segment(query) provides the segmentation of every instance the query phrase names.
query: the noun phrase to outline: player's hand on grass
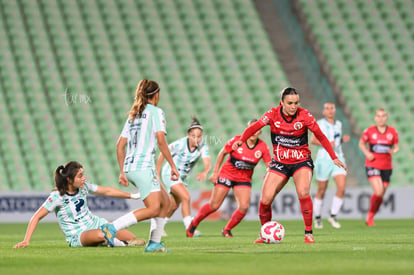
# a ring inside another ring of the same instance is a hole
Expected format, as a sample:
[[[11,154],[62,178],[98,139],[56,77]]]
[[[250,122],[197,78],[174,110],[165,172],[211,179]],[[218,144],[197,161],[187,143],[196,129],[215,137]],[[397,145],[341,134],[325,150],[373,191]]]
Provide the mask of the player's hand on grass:
[[[129,186],[129,182],[125,174],[123,173],[121,173],[119,177],[119,183],[124,186],[128,187]]]
[[[29,246],[29,242],[23,241],[19,243],[14,246],[13,248],[25,248]]]

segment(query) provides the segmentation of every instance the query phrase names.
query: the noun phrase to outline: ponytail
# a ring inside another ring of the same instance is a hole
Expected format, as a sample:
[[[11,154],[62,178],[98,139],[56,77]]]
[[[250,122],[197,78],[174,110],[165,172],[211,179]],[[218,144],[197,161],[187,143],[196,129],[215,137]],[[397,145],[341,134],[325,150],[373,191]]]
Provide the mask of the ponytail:
[[[190,133],[192,129],[200,129],[202,132],[203,128],[201,124],[197,118],[193,115],[192,117],[192,121],[190,125],[187,129],[187,133]]]
[[[128,118],[130,122],[131,121],[134,120],[137,115],[141,115],[144,110],[145,109],[148,102],[148,99],[152,98],[156,93],[160,91],[160,89],[158,83],[154,81],[145,79],[142,79],[138,84],[135,93],[135,99],[133,104],[129,112]]]
[[[65,194],[68,190],[68,184],[70,183],[69,180],[73,181],[80,168],[83,168],[81,164],[75,161],[71,161],[63,165],[61,165],[56,168],[55,173],[55,185],[61,196]]]

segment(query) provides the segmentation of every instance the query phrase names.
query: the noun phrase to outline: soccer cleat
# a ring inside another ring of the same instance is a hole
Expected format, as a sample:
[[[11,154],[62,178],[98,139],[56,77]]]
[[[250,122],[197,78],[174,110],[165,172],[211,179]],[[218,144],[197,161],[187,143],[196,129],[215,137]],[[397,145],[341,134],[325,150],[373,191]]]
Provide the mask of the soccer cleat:
[[[186,232],[186,236],[191,238],[192,237],[194,236],[196,230],[196,226],[192,225],[194,224],[192,222],[187,229]]]
[[[366,225],[370,227],[374,227],[375,225],[374,220],[371,216],[371,218],[367,218],[366,221]]]
[[[168,249],[164,247],[165,246],[161,243],[158,243],[151,240],[150,240],[144,251],[145,252],[164,252],[168,253],[172,251]]]
[[[138,238],[134,239],[131,240],[127,241],[126,240],[126,245],[129,246],[144,246],[146,243],[147,242],[143,239]]]
[[[332,227],[337,229],[341,228],[341,224],[337,221],[335,217],[328,217],[328,219],[327,219],[329,223],[330,223]],[[316,225],[315,223],[315,227],[316,229]]]
[[[321,218],[316,218],[314,221],[314,228],[319,229],[323,229],[323,225],[322,220]]]
[[[232,232],[230,230],[224,229],[222,231],[222,235],[227,238],[229,238],[233,237]]]
[[[260,237],[258,238],[253,242],[256,244],[265,244],[265,243]]]
[[[306,243],[315,243],[313,236],[313,234],[311,233],[306,233],[304,237],[305,244]]]
[[[107,241],[110,247],[114,247],[114,239],[116,236],[116,232],[117,232],[115,228],[112,223],[109,223],[102,225],[100,228],[104,235],[105,240]]]

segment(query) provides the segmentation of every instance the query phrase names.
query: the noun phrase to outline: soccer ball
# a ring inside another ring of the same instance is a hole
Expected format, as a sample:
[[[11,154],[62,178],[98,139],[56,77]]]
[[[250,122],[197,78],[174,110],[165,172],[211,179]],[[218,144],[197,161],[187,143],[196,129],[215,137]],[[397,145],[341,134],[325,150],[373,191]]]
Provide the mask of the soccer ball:
[[[266,223],[261,227],[261,229],[260,236],[264,243],[272,244],[281,243],[284,238],[285,234],[285,230],[283,226],[283,225],[276,221],[271,221]]]

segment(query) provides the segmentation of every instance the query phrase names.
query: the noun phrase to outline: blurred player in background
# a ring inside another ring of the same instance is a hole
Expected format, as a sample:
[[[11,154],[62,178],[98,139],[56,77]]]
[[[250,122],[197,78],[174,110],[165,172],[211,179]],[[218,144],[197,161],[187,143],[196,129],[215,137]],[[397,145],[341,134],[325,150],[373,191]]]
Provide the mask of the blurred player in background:
[[[233,237],[231,230],[240,223],[245,216],[250,205],[250,200],[253,170],[259,161],[263,159],[267,168],[271,160],[269,150],[265,142],[258,138],[262,131],[258,130],[237,149],[233,151],[232,147],[233,143],[238,140],[241,136],[236,136],[229,140],[219,153],[214,169],[213,173],[209,179],[214,185],[213,191],[209,203],[204,204],[200,209],[197,215],[193,220],[187,230],[187,237],[193,237],[199,223],[209,215],[217,210],[222,204],[230,189],[233,188],[234,196],[238,204],[238,208],[233,213],[229,221],[222,231],[223,237]],[[248,122],[248,127],[258,120],[254,119]],[[224,164],[222,164],[227,154],[231,154]]]
[[[365,164],[366,172],[368,180],[373,190],[373,193],[370,200],[370,207],[366,219],[366,224],[371,227],[374,226],[374,216],[378,211],[383,200],[383,197],[389,185],[392,172],[392,156],[399,151],[399,138],[396,129],[386,124],[388,117],[388,113],[383,109],[381,108],[376,111],[375,118],[375,125],[367,128],[364,131],[359,142],[359,147],[366,157]]]
[[[156,222],[156,229],[150,232],[150,239],[144,252],[169,252],[160,241],[164,230],[165,221],[169,208],[169,199],[168,195],[162,187],[156,173],[155,164],[155,146],[158,145],[158,147],[171,167],[171,180],[178,180],[179,174],[169,151],[165,136],[166,132],[166,123],[163,111],[157,107],[160,96],[160,86],[154,81],[143,79],[138,84],[135,94],[135,100],[121,134],[117,144],[117,157],[121,173],[119,179],[120,183],[127,187],[131,181],[137,187],[145,205],[145,208],[138,209],[119,218],[112,223],[105,224],[102,228],[108,242],[112,245],[112,239],[115,235],[117,231],[137,223],[137,222],[151,218],[155,218]]]
[[[297,192],[305,225],[305,243],[314,243],[314,239],[312,230],[313,210],[312,200],[310,194],[310,189],[313,170],[314,166],[312,161],[308,143],[308,130],[312,131],[321,144],[327,151],[336,166],[345,168],[344,164],[337,157],[329,141],[320,129],[312,114],[307,110],[299,107],[299,95],[295,88],[284,88],[280,94],[280,105],[267,111],[258,121],[246,129],[240,138],[233,145],[233,150],[237,150],[247,139],[266,125],[270,125],[271,135],[273,146],[274,157],[268,170],[263,184],[259,209],[259,216],[262,225],[272,220],[272,210],[271,205],[276,196],[286,184],[291,176],[293,178]],[[264,243],[259,237],[254,243]]]
[[[196,179],[199,181],[205,181],[211,168],[209,150],[208,146],[203,140],[203,128],[197,118],[193,116],[192,122],[187,129],[187,136],[177,140],[169,145],[169,149],[171,153],[180,175],[179,179],[174,181],[170,179],[171,171],[171,166],[167,163],[162,167],[164,159],[163,155],[160,153],[157,163],[157,172],[165,187],[168,194],[170,194],[170,208],[167,217],[171,217],[179,206],[181,203],[181,211],[185,228],[186,230],[192,221],[190,203],[190,195],[186,187],[188,184],[188,177],[198,160],[202,158],[204,165],[204,170],[196,175]],[[200,231],[195,233],[200,236]]]
[[[56,189],[52,191],[47,199],[32,217],[28,225],[25,237],[23,241],[15,245],[14,248],[24,248],[29,246],[30,240],[40,220],[53,211],[56,215],[61,229],[65,235],[66,240],[70,247],[97,246],[105,242],[104,235],[99,227],[109,221],[92,214],[88,207],[87,200],[87,195],[90,194],[101,196],[121,198],[140,198],[135,194],[130,194],[114,188],[101,186],[85,181],[84,172],[82,165],[75,161],[71,161],[63,165],[59,166],[55,171],[55,183]],[[125,229],[117,232],[114,241],[114,246],[127,246],[144,245],[146,240],[140,239],[136,239],[133,233]]]
[[[319,229],[323,228],[322,217],[322,210],[323,200],[330,176],[333,177],[337,188],[336,194],[333,199],[328,220],[332,227],[336,228],[340,228],[341,226],[336,217],[343,204],[344,194],[345,196],[346,178],[347,172],[344,168],[336,166],[333,162],[328,153],[324,148],[320,148],[318,151],[315,163],[315,176],[318,186],[314,201],[314,210],[315,222],[314,227]],[[334,103],[328,102],[324,104],[323,112],[324,118],[317,121],[318,124],[321,130],[326,136],[330,142],[338,158],[345,164],[345,160],[342,149],[342,143],[349,142],[350,136],[342,133],[342,124],[339,120],[335,120],[336,109]],[[319,146],[322,144],[312,134],[311,143]]]

